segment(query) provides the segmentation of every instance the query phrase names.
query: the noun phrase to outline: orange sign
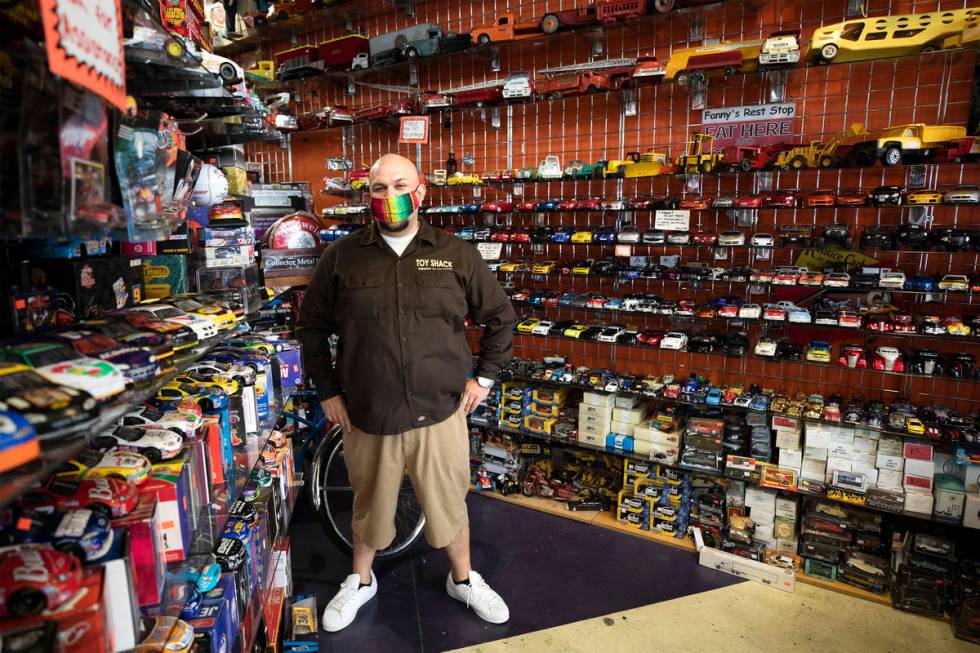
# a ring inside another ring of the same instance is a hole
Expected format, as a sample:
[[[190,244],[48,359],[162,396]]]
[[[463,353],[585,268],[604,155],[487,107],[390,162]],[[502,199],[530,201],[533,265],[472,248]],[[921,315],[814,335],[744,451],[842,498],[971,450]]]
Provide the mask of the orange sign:
[[[400,120],[400,131],[399,142],[405,144],[423,144],[428,143],[429,137],[429,116],[403,116]]]
[[[125,111],[125,69],[120,0],[39,0],[43,21],[50,71],[95,93]]]

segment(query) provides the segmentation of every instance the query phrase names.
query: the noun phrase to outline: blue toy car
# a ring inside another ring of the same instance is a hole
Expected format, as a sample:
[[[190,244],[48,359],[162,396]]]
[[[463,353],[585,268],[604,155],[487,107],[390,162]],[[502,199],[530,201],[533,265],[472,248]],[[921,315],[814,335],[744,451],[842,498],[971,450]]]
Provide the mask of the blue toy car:
[[[189,592],[188,596],[183,605],[181,611],[180,618],[185,621],[189,621],[196,618],[199,610],[203,601],[203,594],[195,587],[191,586]]]
[[[763,394],[759,394],[751,398],[749,405],[749,409],[759,411],[767,411],[770,401],[769,397]]]
[[[563,293],[559,299],[559,306],[574,306],[577,300],[581,298],[580,294],[571,292]]]
[[[610,298],[606,300],[604,305],[604,309],[609,310],[621,310],[623,305],[623,300],[619,298]]]
[[[195,584],[198,591],[204,593],[208,592],[216,587],[219,581],[222,571],[220,566],[216,561],[204,566],[199,573]]]
[[[554,243],[568,243],[571,241],[572,231],[570,228],[564,228],[564,227],[555,230],[550,236],[550,241]]]
[[[472,226],[463,226],[458,230],[456,234],[458,238],[465,240],[471,241],[475,239],[476,228]]]
[[[906,290],[921,291],[930,291],[934,289],[935,285],[935,280],[931,275],[925,274],[913,274],[906,279],[904,287]]]
[[[545,200],[538,202],[535,206],[535,211],[553,211],[557,209],[559,203],[558,200],[550,199],[552,200]]]
[[[101,513],[85,509],[71,510],[63,512],[42,513],[15,507],[0,511],[0,544],[5,545],[28,543],[46,543],[63,552],[76,556],[82,562],[94,561],[106,555],[112,546],[113,536],[109,518]]]
[[[463,206],[463,213],[478,213],[482,205],[478,203],[471,203]]]
[[[711,388],[708,392],[705,399],[705,404],[710,405],[714,405],[716,406],[721,404],[722,394],[720,389],[716,388]]]
[[[614,229],[607,227],[603,227],[595,230],[593,237],[593,242],[610,243],[615,243],[617,239],[617,235]]]

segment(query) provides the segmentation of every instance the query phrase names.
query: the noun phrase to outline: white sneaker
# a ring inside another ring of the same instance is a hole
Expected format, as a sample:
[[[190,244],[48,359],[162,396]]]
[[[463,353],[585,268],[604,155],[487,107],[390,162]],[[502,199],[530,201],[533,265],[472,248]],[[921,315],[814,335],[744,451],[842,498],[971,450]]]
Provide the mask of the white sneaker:
[[[328,632],[335,632],[341,630],[351,624],[355,618],[359,608],[373,598],[377,591],[378,583],[372,569],[370,586],[362,587],[359,574],[353,574],[347,577],[341,585],[340,589],[327,605],[322,615],[322,628]]]
[[[456,584],[450,571],[447,580],[447,592],[451,597],[464,603],[476,613],[480,618],[491,623],[500,624],[509,620],[509,609],[501,597],[490,587],[479,573],[471,570],[469,576],[469,584]]]

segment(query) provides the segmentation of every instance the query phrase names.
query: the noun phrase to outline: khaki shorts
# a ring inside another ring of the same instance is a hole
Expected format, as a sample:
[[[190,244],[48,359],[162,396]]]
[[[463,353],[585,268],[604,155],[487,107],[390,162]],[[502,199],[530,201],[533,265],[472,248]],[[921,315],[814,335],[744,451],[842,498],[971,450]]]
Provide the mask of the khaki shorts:
[[[425,535],[429,544],[436,548],[446,547],[469,522],[465,500],[470,485],[469,442],[465,411],[461,407],[451,417],[434,425],[412,429],[397,435],[373,435],[354,429],[343,436],[344,456],[354,494],[352,524],[354,533],[366,544],[378,550],[388,547],[396,535],[394,520],[399,493],[406,468],[426,519]]]

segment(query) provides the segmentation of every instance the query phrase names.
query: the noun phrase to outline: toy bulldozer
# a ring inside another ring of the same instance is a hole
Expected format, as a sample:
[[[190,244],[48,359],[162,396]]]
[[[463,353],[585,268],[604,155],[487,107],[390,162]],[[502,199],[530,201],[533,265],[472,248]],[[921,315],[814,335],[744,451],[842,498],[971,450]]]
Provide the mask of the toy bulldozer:
[[[809,168],[828,168],[839,165],[846,157],[850,149],[850,143],[867,134],[862,124],[856,123],[851,125],[825,144],[818,141],[812,141],[807,145],[798,146],[782,151],[777,158],[775,163],[776,167],[790,170],[799,170]]]
[[[718,168],[723,163],[723,154],[712,150],[713,142],[713,135],[695,131],[693,135],[693,140],[689,142],[687,152],[678,158],[678,171],[684,174],[710,173]]]

